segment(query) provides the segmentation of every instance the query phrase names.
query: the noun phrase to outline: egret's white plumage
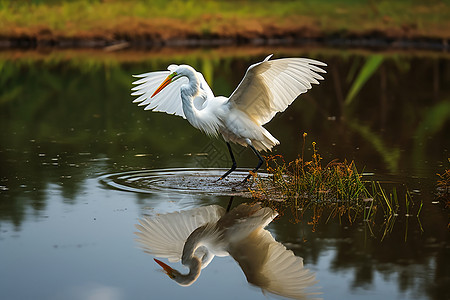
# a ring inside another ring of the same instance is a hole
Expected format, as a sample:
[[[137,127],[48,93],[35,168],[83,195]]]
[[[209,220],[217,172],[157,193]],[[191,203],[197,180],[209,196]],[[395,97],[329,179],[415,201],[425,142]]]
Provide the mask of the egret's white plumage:
[[[156,216],[152,218],[146,217],[138,221],[140,224],[135,226],[140,230],[136,233],[139,242],[144,251],[157,257],[166,258],[171,262],[176,262],[180,261],[185,241],[194,230],[209,223],[216,223],[225,213],[225,209],[216,205],[212,205],[179,212],[175,212]],[[202,268],[206,267],[213,257],[204,247],[199,247],[194,254],[205,261],[202,261]]]
[[[180,116],[188,120],[193,126],[209,135],[215,136],[221,134],[226,142],[231,142],[246,146],[250,146],[260,159],[260,163],[254,171],[263,163],[258,151],[271,149],[280,142],[262,126],[271,120],[277,112],[282,112],[301,94],[307,92],[315,84],[324,78],[318,73],[326,73],[320,66],[327,66],[323,62],[305,58],[287,58],[272,60],[270,54],[264,61],[251,65],[239,85],[229,98],[214,95],[202,74],[191,67],[186,65],[169,65],[168,71],[152,72],[133,76],[141,78],[134,83],[132,96],[139,96],[133,102],[138,103],[148,110],[163,112]],[[233,169],[220,178],[229,174]],[[232,156],[234,166],[234,157]]]
[[[141,247],[147,252],[157,257],[167,258],[172,262],[181,260],[183,264],[189,268],[189,273],[184,275],[156,259],[171,278],[182,285],[190,285],[197,279],[201,271],[212,259],[215,255],[219,256],[230,255],[235,259],[242,269],[249,283],[259,287],[264,291],[287,297],[297,299],[305,299],[312,295],[310,290],[306,290],[316,283],[315,275],[303,266],[303,260],[274,239],[270,232],[264,229],[278,214],[268,207],[263,208],[258,204],[252,205],[242,204],[227,213],[220,206],[214,205],[173,213],[158,216],[154,218],[144,217],[136,227],[141,231],[136,233]]]

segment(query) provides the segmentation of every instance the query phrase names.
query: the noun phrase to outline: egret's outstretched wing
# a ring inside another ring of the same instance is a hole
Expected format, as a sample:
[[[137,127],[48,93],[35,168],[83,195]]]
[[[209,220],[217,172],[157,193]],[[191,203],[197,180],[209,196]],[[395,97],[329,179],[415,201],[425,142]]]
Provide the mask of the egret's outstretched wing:
[[[271,54],[263,62],[257,63],[249,67],[244,77],[237,88],[232,94],[229,99],[229,103],[233,108],[238,109],[246,113],[256,122],[260,125],[265,124],[270,121],[277,112],[282,112],[301,94],[306,92],[312,87],[311,83],[318,84],[318,80],[323,80],[322,76],[317,73],[325,73],[327,72],[317,66],[326,66],[325,63],[315,60],[303,58],[289,58],[270,60]]]
[[[167,258],[171,262],[176,262],[181,259],[183,248],[186,240],[193,231],[199,227],[211,222],[215,224],[225,213],[225,209],[217,205],[212,205],[184,211],[165,214],[156,216],[152,218],[148,217],[139,220],[139,224],[135,225],[139,232],[134,233],[138,236],[137,241],[144,250],[146,252],[157,257]]]
[[[182,85],[188,83],[188,77],[182,77],[174,81],[153,97],[151,97],[160,85],[178,66],[176,65],[170,65],[168,68],[169,71],[161,71],[146,73],[138,75],[133,75],[133,77],[142,78],[132,83],[137,85],[130,90],[134,91],[131,96],[140,96],[134,100],[133,103],[139,103],[138,106],[145,106],[144,110],[150,110],[159,112],[163,112],[176,115],[185,118],[185,117],[182,107],[182,103],[180,89]],[[213,93],[206,81],[201,73],[197,72],[197,76],[200,82],[200,88],[206,93],[207,97],[214,97]]]
[[[139,103],[138,106],[145,106],[144,110],[151,110],[159,112],[165,112],[169,114],[173,114],[185,118],[184,113],[182,109],[182,105],[180,93],[180,86],[188,82],[188,78],[183,77],[169,85],[159,93],[153,97],[151,97],[158,87],[171,72],[169,71],[160,71],[156,72],[153,72],[132,76],[142,78],[132,83],[138,86],[132,87],[132,96],[140,96],[134,100],[133,103]]]
[[[275,240],[268,230],[260,230],[254,232],[246,239],[239,243],[233,244],[229,251],[230,255],[237,261],[245,274],[248,282],[261,288],[265,293],[265,291],[285,297],[296,299],[312,299],[316,293],[314,293],[308,289],[316,283],[315,274],[303,267],[303,259],[295,255],[291,250],[287,250],[285,246]]]
[[[226,239],[231,245],[242,240],[245,240],[252,232],[261,230],[269,224],[279,213],[268,207],[262,207],[259,203],[251,204],[243,203],[233,209],[222,217],[218,223],[218,227],[226,229]]]

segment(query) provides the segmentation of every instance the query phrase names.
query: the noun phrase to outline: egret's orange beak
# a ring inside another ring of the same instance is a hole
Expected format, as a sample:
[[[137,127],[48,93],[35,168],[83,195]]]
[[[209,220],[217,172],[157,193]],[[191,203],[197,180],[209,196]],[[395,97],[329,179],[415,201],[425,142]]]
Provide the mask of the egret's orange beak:
[[[167,275],[171,278],[175,277],[174,276],[173,273],[173,269],[171,267],[157,259],[154,259],[156,263],[158,263],[164,270]]]
[[[157,89],[152,95],[151,98],[152,98],[156,95],[169,84],[173,81],[172,80],[176,74],[177,73],[173,73],[169,75]]]

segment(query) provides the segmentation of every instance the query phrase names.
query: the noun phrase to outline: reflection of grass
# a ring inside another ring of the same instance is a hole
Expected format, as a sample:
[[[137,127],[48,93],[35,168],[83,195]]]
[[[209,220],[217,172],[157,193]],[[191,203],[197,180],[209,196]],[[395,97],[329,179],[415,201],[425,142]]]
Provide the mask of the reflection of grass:
[[[347,105],[351,103],[356,95],[361,89],[367,80],[376,73],[377,70],[385,58],[381,55],[374,55],[369,57],[359,72],[354,81],[346,97],[345,102]]]
[[[354,162],[339,162],[333,161],[324,166],[314,142],[312,144],[312,157],[310,161],[305,160],[304,153],[306,132],[303,136],[303,147],[302,156],[287,164],[280,155],[267,157],[267,170],[272,175],[269,179],[257,178],[257,187],[252,190],[253,197],[259,200],[265,200],[280,211],[288,208],[292,209],[296,223],[303,221],[304,216],[312,214],[308,223],[315,230],[321,219],[328,221],[336,216],[340,222],[347,221],[352,224],[356,222],[367,222],[368,226],[381,225],[382,239],[391,232],[400,213],[406,218],[415,216],[418,220],[423,203],[416,205],[407,189],[400,195],[395,186],[389,189],[377,181],[363,181],[363,174],[359,173]],[[274,199],[283,201],[269,201]]]
[[[416,168],[419,169],[423,167],[423,163],[426,159],[426,150],[434,147],[433,144],[428,142],[429,138],[431,137],[441,130],[447,130],[445,129],[450,120],[450,99],[447,97],[432,105],[424,110],[422,119],[414,134],[416,136],[414,145],[413,149],[414,163]]]
[[[356,121],[348,120],[347,125],[353,130],[361,135],[369,145],[370,143],[374,150],[375,149],[382,158],[385,163],[386,167],[392,172],[397,172],[400,159],[400,149],[394,146],[387,144],[382,138],[379,134],[377,134],[367,126],[360,124]]]
[[[450,169],[448,169],[442,174],[437,174],[440,178],[437,183],[437,187],[438,193],[437,195],[440,200],[441,198],[444,203],[445,203],[445,207],[446,209],[450,209]],[[447,226],[450,228],[450,221]],[[448,160],[449,160],[450,163],[450,157]]]

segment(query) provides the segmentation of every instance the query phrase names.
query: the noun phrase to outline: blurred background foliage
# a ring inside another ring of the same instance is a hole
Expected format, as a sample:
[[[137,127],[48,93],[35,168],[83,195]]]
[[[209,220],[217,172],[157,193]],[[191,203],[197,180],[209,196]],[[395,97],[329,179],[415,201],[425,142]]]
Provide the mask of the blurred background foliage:
[[[45,140],[80,144],[92,134],[98,134],[98,139],[118,142],[126,138],[128,143],[143,138],[148,139],[147,145],[152,145],[154,152],[170,152],[187,142],[186,131],[193,135],[196,131],[188,129],[184,125],[179,131],[181,119],[143,111],[129,103],[133,98],[128,95],[132,80],[131,75],[152,70],[164,69],[171,63],[188,63],[203,73],[217,95],[229,95],[239,82],[248,66],[260,58],[248,57],[203,56],[195,52],[190,56],[158,57],[137,62],[129,61],[120,62],[111,56],[99,60],[88,55],[69,59],[60,53],[46,57],[42,60],[38,58],[0,59],[0,102],[3,128],[11,127],[8,132],[30,134],[28,139]],[[307,53],[313,57],[327,61],[331,68],[320,89],[314,89],[283,114],[303,116],[297,120],[300,124],[280,130],[280,135],[298,127],[323,131],[322,126],[335,126],[334,123],[345,124],[346,128],[356,130],[361,137],[367,136],[369,141],[382,140],[391,147],[404,148],[407,144],[426,147],[428,135],[441,134],[448,128],[448,108],[450,97],[448,88],[449,72],[448,59],[433,56],[426,59],[410,56],[386,55],[343,57],[332,55]],[[161,138],[161,133],[170,134],[171,143],[150,143]],[[336,123],[320,121],[324,114]],[[375,59],[375,64],[368,74],[364,71]],[[411,137],[421,137],[420,141],[412,143]],[[380,151],[398,155],[398,150]],[[374,148],[384,149],[381,142]],[[283,117],[284,122],[289,122],[289,117]],[[121,137],[120,132],[127,133]]]

